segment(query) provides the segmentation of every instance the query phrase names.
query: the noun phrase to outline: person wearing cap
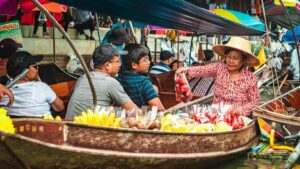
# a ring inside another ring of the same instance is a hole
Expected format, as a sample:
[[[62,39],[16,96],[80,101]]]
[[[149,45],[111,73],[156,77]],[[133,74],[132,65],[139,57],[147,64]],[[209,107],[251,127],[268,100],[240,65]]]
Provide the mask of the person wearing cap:
[[[14,53],[20,48],[22,48],[22,45],[14,40],[10,38],[6,38],[2,40],[1,39],[0,46],[0,58],[7,58]]]
[[[120,55],[127,54],[127,51],[119,51],[114,45],[110,44],[106,44],[99,46],[95,49],[92,57],[94,64],[94,69],[89,73],[92,79],[95,87],[97,98],[97,104],[103,106],[120,106],[125,109],[131,109],[135,107],[135,104],[131,100],[124,90],[122,86],[114,77],[118,74],[120,67]],[[71,120],[82,112],[93,107],[93,99],[91,89],[87,79],[86,75],[82,75],[78,80],[76,84],[68,106],[66,115],[66,119]]]
[[[149,78],[144,74],[147,74],[150,64],[148,54],[148,50],[145,46],[138,44],[130,44],[125,47],[129,54],[123,56],[124,62],[124,66],[125,70],[119,73],[119,75],[117,78],[123,87],[126,92],[136,105],[140,107],[144,105],[157,106],[159,110],[165,110],[160,100],[158,95],[153,86]]]
[[[165,50],[163,51],[161,51],[160,56],[160,63],[157,64],[152,67],[151,68],[149,72],[149,74],[160,74],[166,72],[172,71],[172,70],[169,65],[172,63],[174,56],[174,54],[169,51]]]
[[[204,66],[198,66],[185,68],[181,68],[176,71],[179,73],[187,73],[187,76],[189,79],[195,77],[215,77],[214,96],[213,103],[222,103],[231,104],[241,110],[244,115],[250,115],[251,111],[254,107],[258,106],[260,99],[257,83],[257,79],[255,75],[251,72],[247,70],[247,66],[255,66],[259,65],[259,61],[251,52],[251,45],[250,41],[240,37],[232,37],[228,43],[224,45],[215,45],[213,48],[214,52],[221,56],[226,62],[219,62],[211,64]]]
[[[14,78],[18,76],[23,70],[28,69],[29,70],[25,77],[17,81],[15,85],[10,88],[14,96],[14,103],[10,106],[3,106],[9,102],[9,98],[5,97],[4,101],[0,103],[8,112],[8,115],[15,117],[42,117],[43,114],[51,114],[50,108],[52,107],[56,112],[61,112],[64,108],[64,103],[47,84],[39,81],[37,63],[42,60],[43,57],[41,55],[37,56],[33,56],[29,53],[25,51],[21,51],[13,54],[9,59],[7,65],[7,73],[10,78]]]
[[[125,22],[125,20],[121,22],[118,22],[112,26],[111,30],[107,32],[105,36],[102,41],[102,44],[112,44],[119,50],[123,50],[124,48],[124,44],[130,42],[130,36],[128,35],[123,27],[122,22]],[[123,63],[122,56],[120,58],[121,66],[120,70],[123,71],[124,69]],[[92,69],[93,67],[93,63],[92,59],[90,63],[91,67]]]
[[[125,30],[123,24],[127,21],[123,19],[120,19],[122,20],[112,25],[110,30],[106,33],[102,41],[102,44],[106,44],[110,43],[116,46],[118,48],[116,49],[122,50],[124,49],[124,45],[125,43],[129,43],[131,39],[130,37]]]
[[[8,58],[20,48],[22,48],[22,45],[14,40],[10,38],[6,38],[2,40],[1,39],[0,46],[0,77],[2,77],[6,75],[7,74],[6,67],[7,62]],[[2,78],[0,81],[2,82]]]

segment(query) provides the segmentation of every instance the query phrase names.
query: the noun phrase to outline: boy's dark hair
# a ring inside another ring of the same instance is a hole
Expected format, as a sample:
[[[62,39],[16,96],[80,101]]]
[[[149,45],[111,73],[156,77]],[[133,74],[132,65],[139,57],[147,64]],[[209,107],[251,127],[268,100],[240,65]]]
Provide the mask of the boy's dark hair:
[[[125,70],[130,71],[132,70],[132,63],[137,62],[135,63],[139,62],[142,57],[147,56],[149,52],[148,48],[143,45],[131,43],[126,46],[124,50],[128,51],[128,54],[123,56],[122,57],[123,62],[125,69]]]

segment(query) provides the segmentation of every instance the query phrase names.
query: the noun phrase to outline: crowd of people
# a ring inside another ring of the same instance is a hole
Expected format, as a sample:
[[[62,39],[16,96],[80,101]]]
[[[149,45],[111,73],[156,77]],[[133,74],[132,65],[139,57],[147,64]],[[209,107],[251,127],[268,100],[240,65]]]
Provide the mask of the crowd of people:
[[[208,87],[214,86],[211,91],[214,93],[214,103],[225,103],[232,104],[240,108],[244,115],[250,115],[252,109],[258,105],[260,100],[256,76],[247,68],[259,65],[259,60],[252,54],[250,41],[241,37],[231,37],[228,43],[224,45],[216,45],[209,51],[205,51],[205,61],[211,61],[216,52],[223,60],[202,66],[197,64],[188,67],[184,67],[182,58],[177,58],[172,51],[164,50],[160,51],[160,63],[152,64],[151,53],[146,45],[134,43],[132,39],[125,29],[124,24],[126,20],[122,19],[114,24],[113,24],[103,39],[101,45],[95,48],[90,65],[91,69],[90,74],[95,87],[97,98],[97,103],[102,106],[118,106],[128,110],[138,107],[147,106],[156,106],[161,111],[165,110],[164,106],[159,98],[157,86],[153,85],[149,76],[161,74],[172,71],[186,74],[189,79],[197,79],[190,84],[193,89],[200,85],[199,80],[205,81]],[[14,46],[14,49],[0,58],[6,57],[8,60],[5,71],[10,80],[15,78],[24,70],[29,69],[25,76],[17,80],[15,84],[9,89],[0,84],[0,106],[6,108],[10,116],[15,117],[42,117],[43,114],[51,114],[53,111],[58,112],[66,111],[66,119],[71,120],[82,112],[89,108],[93,107],[93,99],[87,76],[83,74],[77,81],[74,91],[66,108],[63,102],[48,85],[40,81],[38,74],[38,62],[42,61],[42,56],[33,56],[29,53],[25,51],[16,51],[19,47],[17,43],[11,42],[10,46]],[[73,12],[71,8],[68,8],[63,20],[66,32],[70,22],[74,19],[76,28],[79,34],[83,36],[87,39],[94,40],[93,35],[95,28],[95,19],[93,14],[88,11],[77,9]],[[295,72],[292,79],[299,80],[299,66],[295,59],[296,51],[294,50],[291,64],[287,69]],[[35,17],[35,23],[41,22],[42,12],[36,12]],[[45,22],[43,22],[43,28],[44,36],[48,35],[45,30]],[[38,24],[34,26],[34,37],[36,35]],[[85,28],[90,30],[90,35],[84,33]],[[7,46],[0,46],[0,48],[7,48]]]

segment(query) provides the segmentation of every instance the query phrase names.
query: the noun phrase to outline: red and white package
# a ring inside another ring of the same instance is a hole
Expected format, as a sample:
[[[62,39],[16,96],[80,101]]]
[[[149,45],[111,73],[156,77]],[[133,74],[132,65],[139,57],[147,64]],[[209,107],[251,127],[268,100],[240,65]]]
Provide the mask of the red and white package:
[[[191,100],[193,96],[188,82],[186,77],[185,74],[180,73],[176,73],[175,76],[175,85],[176,97],[176,101],[181,102],[185,102],[185,103],[190,101]]]

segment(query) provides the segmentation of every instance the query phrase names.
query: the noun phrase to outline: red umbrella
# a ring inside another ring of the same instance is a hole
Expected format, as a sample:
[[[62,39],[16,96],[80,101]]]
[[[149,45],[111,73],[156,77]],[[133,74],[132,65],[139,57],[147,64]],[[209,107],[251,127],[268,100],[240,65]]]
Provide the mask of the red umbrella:
[[[48,3],[46,3],[42,5],[51,13],[58,13],[65,12],[67,10],[67,6],[52,2]],[[33,11],[39,11],[39,10],[37,7],[32,10]]]
[[[34,3],[30,0],[21,0],[19,4],[21,8],[24,13],[30,12],[36,7]],[[39,1],[41,4],[50,3],[50,1],[48,0],[39,0]]]

